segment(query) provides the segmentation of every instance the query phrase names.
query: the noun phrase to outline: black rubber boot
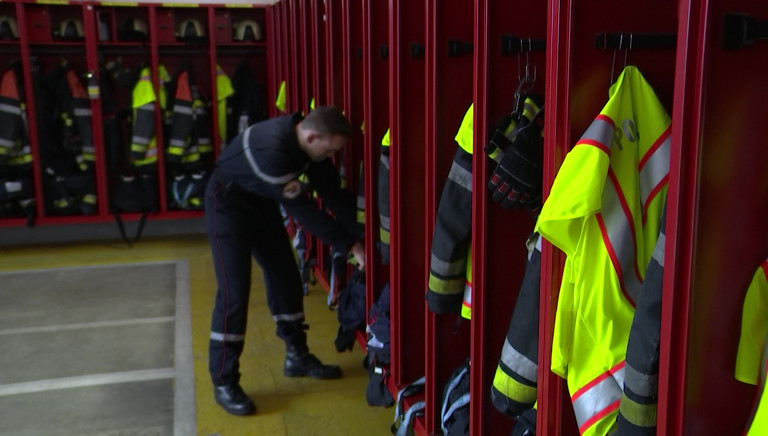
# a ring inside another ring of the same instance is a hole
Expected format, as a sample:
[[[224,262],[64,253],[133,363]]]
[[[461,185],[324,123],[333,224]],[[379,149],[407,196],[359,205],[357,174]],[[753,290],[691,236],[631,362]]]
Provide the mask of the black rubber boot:
[[[297,346],[287,345],[286,350],[286,355],[284,367],[284,375],[288,377],[302,377],[307,376],[319,379],[335,379],[342,377],[342,372],[339,366],[335,365],[325,365],[315,356],[309,352],[306,346]]]
[[[228,413],[235,415],[250,415],[256,413],[256,408],[253,402],[243,391],[239,384],[214,386],[214,396],[216,403],[223,407]]]

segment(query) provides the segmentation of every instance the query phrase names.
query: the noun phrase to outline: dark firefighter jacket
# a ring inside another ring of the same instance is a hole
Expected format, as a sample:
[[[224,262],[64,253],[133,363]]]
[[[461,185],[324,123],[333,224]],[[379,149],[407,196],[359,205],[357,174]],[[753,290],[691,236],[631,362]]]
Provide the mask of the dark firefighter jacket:
[[[660,233],[645,275],[640,296],[637,301],[628,340],[623,391],[617,418],[618,428],[616,435],[627,436],[649,436],[656,435],[656,421],[658,401],[658,382],[661,317],[665,243],[665,226],[666,210],[663,211],[660,223]]]
[[[196,85],[189,66],[185,65],[176,72],[169,87],[169,97],[173,97],[173,102],[168,104],[172,111],[169,137],[167,141],[167,160],[176,170],[185,171],[196,171],[202,168],[204,159],[212,155],[212,149],[209,114]]]
[[[311,233],[319,238],[336,252],[347,253],[356,239],[355,201],[353,193],[341,188],[338,173],[330,158],[314,163],[300,147],[294,126],[301,120],[301,115],[296,113],[292,115],[274,118],[255,124],[236,137],[222,152],[217,161],[217,171],[222,172],[243,189],[278,202],[282,205],[286,212]],[[302,174],[306,174],[314,190],[321,196],[324,205],[334,213],[336,220],[319,209],[316,202],[298,179]]]
[[[38,142],[44,174],[45,205],[47,213],[54,215],[91,214],[96,213],[96,199],[93,169],[94,153],[92,130],[92,115],[89,98],[76,72],[68,62],[64,61],[56,66],[47,74],[42,73],[42,67],[40,63],[33,64],[33,81],[35,100]]]
[[[539,295],[542,237],[534,233],[527,242],[529,252],[524,275],[507,333],[491,388],[492,403],[501,412],[516,418],[525,411],[533,407],[537,397],[538,347]]]
[[[469,254],[471,231],[472,191],[472,158],[473,148],[472,137],[473,105],[467,111],[456,139],[459,144],[454,156],[452,164],[439,201],[432,243],[432,250],[430,262],[430,272],[426,297],[429,309],[436,314],[460,313],[466,284],[467,261]]]
[[[0,87],[0,216],[27,216],[29,225],[34,226],[35,203],[34,198],[34,187],[32,181],[32,157],[26,122],[26,106],[24,100],[24,89],[20,62],[15,62],[3,72]]]
[[[26,107],[24,101],[24,90],[20,63],[16,63],[2,72],[2,83],[0,89],[0,135],[0,163],[6,171],[11,170],[25,171],[31,168],[32,158],[26,127]]]

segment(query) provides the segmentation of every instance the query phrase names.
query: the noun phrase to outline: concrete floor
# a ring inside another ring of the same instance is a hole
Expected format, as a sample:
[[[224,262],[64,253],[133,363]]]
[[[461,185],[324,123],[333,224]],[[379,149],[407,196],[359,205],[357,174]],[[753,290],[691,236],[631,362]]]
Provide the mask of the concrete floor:
[[[11,310],[0,319],[0,347],[14,352],[0,355],[0,435],[168,435],[173,427],[177,434],[236,436],[241,435],[387,435],[395,410],[369,407],[364,399],[368,375],[361,365],[363,354],[357,346],[352,352],[337,353],[333,345],[337,327],[336,313],[327,309],[323,290],[313,287],[305,301],[311,350],[322,360],[340,365],[346,376],[340,380],[289,379],[282,376],[283,344],[274,334],[274,325],[266,308],[260,269],[254,268],[254,281],[245,351],[241,360],[243,389],[257,402],[258,414],[250,417],[232,417],[214,403],[207,368],[207,342],[212,304],[216,287],[207,240],[203,234],[179,237],[149,237],[130,247],[119,241],[0,247],[0,272],[59,269],[59,273],[73,268],[121,264],[178,265],[186,269],[189,295],[159,292],[156,288],[119,281],[138,290],[131,300],[109,304],[115,310],[99,319],[101,310],[88,294],[50,298],[40,294],[38,290],[64,279],[29,273],[23,279],[28,291],[3,297],[3,307],[23,307],[32,303],[38,313],[31,314]],[[101,374],[117,372],[135,376],[129,384],[108,378],[72,386],[61,385],[85,374]],[[111,285],[109,273],[105,278],[89,280],[86,286],[103,290],[99,302],[110,301],[118,287]],[[183,391],[184,377],[178,379],[179,361],[189,360],[190,392],[174,405],[174,392]],[[159,269],[151,283],[167,283],[180,278]],[[76,350],[81,344],[90,344],[89,359],[77,359]],[[173,356],[185,353],[176,347],[187,340],[189,357],[173,363]],[[189,298],[187,315],[179,315],[179,301]],[[139,318],[151,320],[124,325],[110,321]],[[42,328],[25,324],[31,319],[44,320]],[[79,329],[84,319],[97,329]],[[106,430],[98,423],[109,422],[115,430]],[[142,350],[125,352],[128,345]],[[131,278],[140,282],[144,272]]]

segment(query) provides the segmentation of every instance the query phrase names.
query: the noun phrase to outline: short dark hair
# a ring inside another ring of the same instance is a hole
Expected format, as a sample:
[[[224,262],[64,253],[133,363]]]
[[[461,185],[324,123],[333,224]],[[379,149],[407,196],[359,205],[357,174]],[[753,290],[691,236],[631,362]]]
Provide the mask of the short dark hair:
[[[352,128],[348,120],[340,109],[334,106],[319,106],[307,114],[301,122],[302,127],[314,130],[323,135],[341,135],[348,138],[352,135]]]

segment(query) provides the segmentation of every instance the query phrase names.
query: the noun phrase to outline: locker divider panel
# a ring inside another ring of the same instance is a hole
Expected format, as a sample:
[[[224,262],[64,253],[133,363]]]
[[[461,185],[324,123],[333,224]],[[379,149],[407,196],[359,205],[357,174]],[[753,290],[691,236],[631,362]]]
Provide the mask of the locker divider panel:
[[[475,42],[476,47],[474,148],[473,189],[473,273],[471,360],[471,398],[472,434],[484,434],[494,428],[508,433],[513,423],[512,419],[496,411],[490,400],[490,389],[505,339],[509,322],[525,269],[526,255],[525,241],[533,230],[535,219],[527,209],[503,209],[491,200],[487,185],[490,175],[497,165],[483,150],[498,121],[513,110],[516,90],[527,64],[537,77],[530,91],[543,97],[546,77],[546,53],[531,41],[544,41],[546,37],[546,5],[530,6],[524,14],[516,13],[519,8],[514,3],[477,2]],[[513,36],[516,42],[513,53],[503,51]]]
[[[377,190],[379,151],[382,139],[388,127],[389,119],[389,92],[387,84],[389,79],[388,58],[380,56],[380,48],[388,44],[387,0],[373,0],[362,3],[360,10],[362,19],[361,36],[362,48],[359,52],[362,62],[363,102],[362,100],[363,117],[362,124],[366,190],[366,211],[372,211],[367,215],[371,220],[367,228],[371,239],[366,239],[366,248],[374,260],[366,270],[367,300],[365,305],[369,308],[380,294],[383,287],[389,280],[389,266],[381,264],[376,244],[379,239],[378,227],[378,194]],[[358,56],[353,48],[352,57]],[[397,261],[391,258],[390,262]]]
[[[663,303],[662,349],[669,354],[662,362],[667,389],[665,398],[660,398],[660,422],[668,432],[734,434],[743,434],[757,396],[755,387],[736,380],[734,374],[745,294],[755,271],[768,254],[768,230],[764,225],[768,210],[768,184],[761,164],[767,161],[765,113],[759,109],[768,97],[764,86],[768,45],[751,31],[735,34],[725,26],[726,15],[737,13],[755,20],[754,25],[768,21],[768,6],[753,2],[698,1],[680,5],[681,29],[687,39],[682,39],[678,66],[686,64],[685,74],[679,75],[675,84],[674,143],[679,149],[679,177],[670,181],[670,189],[678,196],[672,222],[667,224],[668,233],[674,234],[675,269],[665,272],[665,290],[674,289],[674,293],[666,293]],[[757,36],[755,42],[725,49],[727,36]],[[717,401],[702,399],[702,392],[716,393]]]
[[[425,58],[411,51],[413,46],[424,46],[425,31],[424,22],[424,3],[389,0],[390,22],[388,48],[389,65],[390,103],[389,121],[390,131],[390,229],[391,259],[390,266],[392,341],[392,376],[395,386],[402,387],[424,376],[424,296],[428,271],[428,258],[425,243],[425,197],[424,182],[425,152],[424,148],[425,128],[424,110],[425,100]]]
[[[466,47],[472,43],[474,36],[474,4],[469,2],[426,0],[426,17],[427,39],[425,50],[426,58],[427,130],[426,134],[427,214],[426,235],[430,254],[436,213],[443,185],[446,180],[457,146],[454,138],[461,124],[463,117],[473,100],[473,53],[463,52],[453,56],[449,53],[450,41],[456,41]],[[440,428],[439,418],[443,388],[452,371],[470,356],[470,324],[457,314],[437,315],[425,307],[426,323],[426,378],[425,395],[426,407],[424,421],[427,435],[438,432]]]

